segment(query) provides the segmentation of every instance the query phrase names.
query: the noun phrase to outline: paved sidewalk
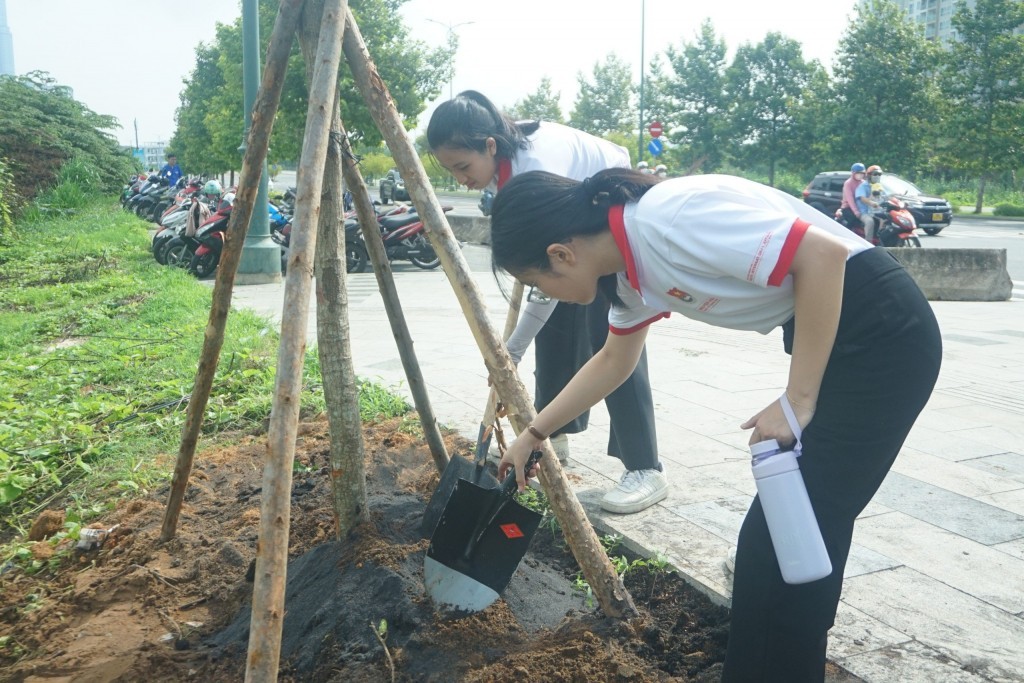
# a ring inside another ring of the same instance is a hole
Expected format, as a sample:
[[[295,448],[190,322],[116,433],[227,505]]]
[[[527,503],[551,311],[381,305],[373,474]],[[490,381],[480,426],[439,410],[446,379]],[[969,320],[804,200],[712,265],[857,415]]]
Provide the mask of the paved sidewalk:
[[[935,392],[886,481],[858,522],[837,621],[830,638],[829,658],[870,683],[1024,681],[1024,300],[998,303],[934,302],[945,345],[943,368]],[[651,326],[648,348],[660,448],[672,489],[668,499],[641,514],[619,516],[599,511],[596,500],[621,476],[620,463],[604,454],[608,421],[602,405],[592,411],[589,431],[570,438],[572,458],[567,474],[596,527],[623,535],[630,547],[644,553],[662,552],[691,581],[718,602],[728,604],[731,586],[722,565],[755,490],[746,447],[748,436],[737,425],[782,393],[788,368],[779,333],[764,336],[722,330],[674,316]],[[488,390],[483,360],[443,271],[423,271],[399,263],[393,265],[402,303],[437,419],[474,440]],[[349,276],[350,321],[356,373],[402,390],[406,381],[373,273]],[[464,251],[486,300],[493,325],[500,330],[508,307],[490,272],[488,250],[468,244]],[[235,303],[280,319],[284,285],[261,285],[235,288]],[[528,388],[533,386],[531,352],[519,367]],[[315,317],[309,321],[310,343],[315,343]],[[895,349],[891,353],[912,354],[915,349]]]

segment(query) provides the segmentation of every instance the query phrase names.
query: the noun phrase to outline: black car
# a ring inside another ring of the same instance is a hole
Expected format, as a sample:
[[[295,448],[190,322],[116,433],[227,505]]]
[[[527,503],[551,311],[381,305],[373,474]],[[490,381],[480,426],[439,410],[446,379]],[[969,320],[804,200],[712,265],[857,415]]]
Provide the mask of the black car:
[[[914,217],[917,227],[923,229],[929,236],[937,234],[951,223],[952,215],[952,208],[948,201],[940,197],[928,196],[910,182],[892,173],[883,173],[880,182],[886,195],[894,196],[902,200]],[[848,171],[819,172],[803,191],[804,201],[828,216],[832,218],[841,204],[843,184],[851,176]]]
[[[407,201],[410,199],[404,181],[401,177],[397,169],[390,169],[379,182],[379,199],[382,204],[387,204],[396,200]]]

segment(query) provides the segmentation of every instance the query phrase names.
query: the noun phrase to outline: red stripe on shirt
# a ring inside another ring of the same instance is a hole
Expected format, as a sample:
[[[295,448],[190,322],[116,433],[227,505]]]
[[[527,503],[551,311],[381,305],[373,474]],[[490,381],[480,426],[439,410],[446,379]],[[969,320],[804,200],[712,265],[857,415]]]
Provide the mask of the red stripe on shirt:
[[[512,178],[512,168],[511,161],[506,158],[501,158],[498,163],[498,176],[496,184],[497,189],[499,190]]]
[[[810,224],[806,221],[798,218],[794,222],[790,229],[782,248],[779,258],[767,282],[768,286],[781,286],[782,282],[788,273],[799,246]]]
[[[640,288],[635,261],[625,230],[624,219],[624,205],[616,205],[609,208],[608,217],[610,229],[616,244],[625,261],[627,278],[631,286],[639,292]]]
[[[670,317],[670,312],[663,312],[635,325],[628,328],[621,328],[610,325],[609,328],[609,333],[621,336],[630,334],[646,327],[661,319]]]

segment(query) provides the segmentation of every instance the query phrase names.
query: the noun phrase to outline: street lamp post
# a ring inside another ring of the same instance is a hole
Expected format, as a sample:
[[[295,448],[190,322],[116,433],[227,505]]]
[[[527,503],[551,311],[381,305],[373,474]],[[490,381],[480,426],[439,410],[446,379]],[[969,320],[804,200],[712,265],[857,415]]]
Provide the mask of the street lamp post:
[[[235,285],[262,284],[281,281],[280,264],[280,248],[270,237],[268,213],[268,168],[264,160],[255,202],[235,279]],[[243,0],[242,6],[243,44],[243,94],[245,117],[245,131],[239,151],[244,155],[251,123],[251,112],[260,84],[260,64],[258,7],[257,0]]]
[[[644,114],[644,74],[645,70],[644,57],[645,29],[645,0],[641,0],[641,41],[640,64],[639,116],[638,137],[638,155],[637,159],[638,163],[643,160]]]
[[[447,23],[428,18],[426,20],[446,28],[447,32],[448,43],[450,51],[449,64],[450,69],[449,86],[449,99],[453,99],[453,90],[454,60],[454,43],[453,41],[455,28],[475,23],[474,21],[461,22],[457,24]]]

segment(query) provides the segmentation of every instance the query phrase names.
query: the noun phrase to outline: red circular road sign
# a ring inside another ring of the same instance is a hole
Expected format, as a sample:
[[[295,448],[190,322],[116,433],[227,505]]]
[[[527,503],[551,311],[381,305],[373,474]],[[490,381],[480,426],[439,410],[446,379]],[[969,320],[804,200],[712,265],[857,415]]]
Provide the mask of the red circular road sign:
[[[663,129],[661,122],[657,121],[653,121],[649,126],[649,131],[650,135],[654,138],[658,138],[662,135]]]

